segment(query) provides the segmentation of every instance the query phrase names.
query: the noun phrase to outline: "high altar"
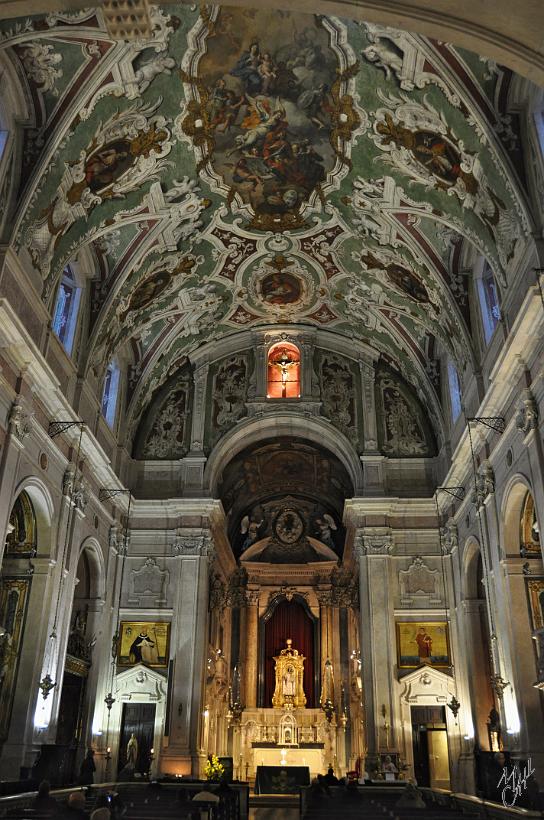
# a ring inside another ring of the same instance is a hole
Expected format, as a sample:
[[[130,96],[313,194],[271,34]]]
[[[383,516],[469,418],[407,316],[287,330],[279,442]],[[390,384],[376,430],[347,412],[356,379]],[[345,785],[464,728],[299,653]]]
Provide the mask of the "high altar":
[[[324,771],[328,766],[337,762],[336,745],[336,724],[325,720],[322,709],[306,708],[307,699],[304,690],[304,656],[293,646],[293,642],[289,637],[284,648],[273,658],[275,666],[275,685],[271,708],[262,708],[254,715],[245,710],[245,759],[246,771],[255,771],[258,766],[307,766],[312,776]]]

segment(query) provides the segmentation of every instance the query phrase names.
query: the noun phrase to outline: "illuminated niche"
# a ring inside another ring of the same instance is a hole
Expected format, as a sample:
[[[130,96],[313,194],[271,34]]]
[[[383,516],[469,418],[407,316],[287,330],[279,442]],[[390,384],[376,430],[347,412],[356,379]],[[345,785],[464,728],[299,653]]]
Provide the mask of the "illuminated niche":
[[[300,398],[300,352],[296,345],[289,343],[278,343],[270,348],[268,353],[267,376],[267,398]]]

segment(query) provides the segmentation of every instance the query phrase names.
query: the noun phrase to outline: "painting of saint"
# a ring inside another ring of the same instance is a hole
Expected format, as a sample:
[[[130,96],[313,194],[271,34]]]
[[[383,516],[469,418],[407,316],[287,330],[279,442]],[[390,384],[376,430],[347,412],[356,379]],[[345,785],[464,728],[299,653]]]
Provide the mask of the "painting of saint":
[[[337,155],[330,139],[335,103],[332,89],[338,77],[338,58],[331,46],[331,34],[319,16],[285,12],[281,17],[266,10],[255,15],[243,8],[220,9],[206,38],[205,51],[199,59],[195,78],[185,74],[184,81],[192,83],[199,100],[197,85],[208,92],[204,102],[205,126],[213,137],[213,148],[210,160],[214,170],[258,215],[295,214],[334,166]]]
[[[435,667],[445,667],[450,665],[449,639],[447,623],[443,622],[424,623],[412,622],[397,622],[396,626],[397,632],[397,639],[398,661],[399,667],[409,667],[416,668],[424,664]]]
[[[436,176],[444,180],[449,185],[454,185],[461,174],[461,160],[459,155],[452,145],[441,135],[425,131],[417,131],[414,135],[414,154],[418,161]]]
[[[302,288],[300,281],[296,276],[287,272],[273,272],[264,277],[260,286],[261,296],[264,302],[273,305],[281,305],[294,304],[301,298]]]
[[[140,663],[154,667],[164,667],[168,664],[169,648],[169,638],[170,624],[162,622],[121,622],[120,627],[120,637],[118,645],[118,664],[124,666],[130,666]]]
[[[429,298],[428,293],[424,286],[416,276],[408,269],[394,263],[390,263],[386,269],[387,275],[392,282],[402,291],[419,303],[429,303]]]
[[[136,158],[132,153],[130,143],[126,140],[117,140],[102,147],[93,152],[88,158],[85,165],[85,179],[90,190],[95,193],[112,186],[128,169],[134,162]]]
[[[168,286],[171,280],[171,274],[163,269],[154,273],[140,284],[136,288],[133,292],[127,307],[119,316],[122,323],[127,315],[134,311],[142,309],[148,306],[160,296]]]

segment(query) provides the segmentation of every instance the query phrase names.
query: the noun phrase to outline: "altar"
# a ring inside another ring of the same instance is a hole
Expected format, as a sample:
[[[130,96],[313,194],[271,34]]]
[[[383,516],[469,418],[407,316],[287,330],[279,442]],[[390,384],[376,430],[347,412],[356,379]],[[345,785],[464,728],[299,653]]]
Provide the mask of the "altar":
[[[255,769],[263,766],[288,767],[308,767],[312,779],[326,770],[323,761],[323,750],[324,744],[316,744],[308,747],[302,748],[271,746],[264,746],[255,742],[253,745],[253,757]]]

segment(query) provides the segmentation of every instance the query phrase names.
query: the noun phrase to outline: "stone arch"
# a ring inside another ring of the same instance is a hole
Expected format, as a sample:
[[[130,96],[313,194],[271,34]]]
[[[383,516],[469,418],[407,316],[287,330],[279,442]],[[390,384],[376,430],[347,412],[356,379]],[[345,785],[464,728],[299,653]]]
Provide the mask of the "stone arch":
[[[504,490],[500,511],[500,544],[501,558],[508,556],[520,557],[520,526],[522,510],[527,493],[532,491],[531,483],[525,475],[519,473],[511,477]],[[540,519],[539,511],[536,510],[537,519]]]
[[[105,564],[103,554],[99,542],[92,536],[85,538],[80,547],[78,558],[78,562],[85,553],[87,559],[90,571],[89,597],[96,599],[105,600]]]
[[[14,491],[11,508],[22,491],[26,492],[32,503],[36,519],[37,537],[37,557],[46,557],[54,554],[54,527],[53,523],[55,510],[53,501],[50,492],[42,480],[35,476],[30,476],[21,480]]]
[[[281,436],[292,436],[307,440],[326,448],[337,457],[346,469],[353,485],[355,496],[361,493],[363,484],[362,465],[353,447],[346,437],[329,423],[319,418],[310,418],[283,411],[263,418],[249,419],[242,421],[219,441],[209,456],[204,473],[204,486],[212,496],[217,497],[218,487],[224,469],[233,458],[242,450],[254,444]]]
[[[481,559],[481,548],[478,539],[474,536],[470,536],[465,545],[463,552],[462,579],[462,591],[463,599],[468,600],[477,600],[483,598],[485,594],[483,590],[478,588],[478,564]]]

